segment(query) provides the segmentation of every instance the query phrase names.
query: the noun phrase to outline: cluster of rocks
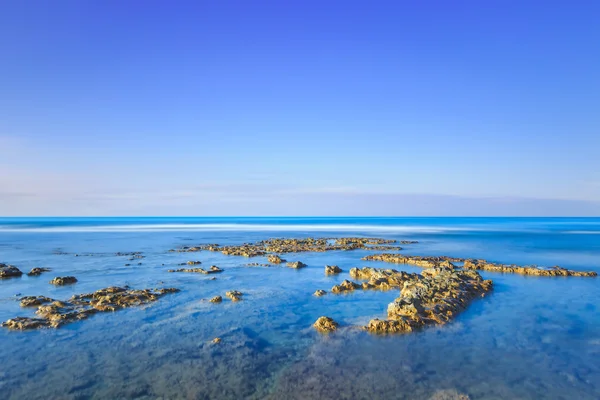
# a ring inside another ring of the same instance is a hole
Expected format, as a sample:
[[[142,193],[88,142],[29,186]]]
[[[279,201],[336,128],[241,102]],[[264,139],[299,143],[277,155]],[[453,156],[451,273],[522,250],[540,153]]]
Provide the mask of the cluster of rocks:
[[[229,246],[221,246],[217,244],[209,244],[192,247],[185,246],[180,249],[169,251],[178,252],[193,252],[205,250],[208,251],[220,252],[226,255],[232,255],[249,257],[264,256],[270,253],[322,252],[328,251],[343,250],[368,249],[375,250],[402,250],[397,246],[389,245],[397,242],[394,240],[375,238],[361,238],[351,237],[349,238],[321,238],[287,239],[283,238],[271,239],[254,243],[246,243],[241,245]],[[279,262],[275,261],[268,261],[274,263],[282,263],[284,259]],[[414,243],[411,241],[402,241],[408,243]]]
[[[21,298],[21,305],[25,307],[32,306],[38,306],[36,313],[40,318],[18,317],[5,322],[0,325],[10,329],[19,330],[35,329],[47,327],[56,328],[68,323],[84,319],[95,313],[112,311],[145,304],[156,301],[165,294],[178,292],[180,290],[173,288],[133,290],[126,287],[110,287],[88,294],[74,295],[67,301],[59,301],[42,296],[30,296]]]
[[[361,258],[367,261],[381,261],[399,264],[408,264],[426,268],[441,266],[452,268],[456,268],[455,263],[463,263],[462,269],[477,270],[482,270],[494,272],[513,273],[525,275],[546,276],[565,276],[588,277],[596,277],[597,273],[593,271],[578,271],[570,270],[557,266],[549,268],[543,268],[536,266],[528,266],[508,265],[490,262],[480,259],[475,259],[461,258],[442,256],[407,256],[400,254],[395,254],[385,253],[381,254],[371,255]]]
[[[64,277],[56,277],[49,282],[51,284],[60,286],[64,285],[73,284],[77,282],[78,282],[77,278],[73,276],[66,276]]]
[[[169,272],[183,272],[194,273],[211,274],[223,272],[223,270],[218,267],[213,265],[209,268],[211,269],[206,270],[202,268],[189,268],[175,269],[177,270],[171,269],[167,271]]]
[[[234,291],[230,291],[226,292],[226,295],[231,301],[236,302],[242,300],[243,293],[239,292],[240,291],[232,290]]]
[[[343,270],[336,265],[331,266],[327,265],[325,267],[325,274],[327,275],[331,275],[338,274],[342,272],[342,271]]]
[[[280,264],[286,261],[279,256],[274,254],[270,254],[267,258],[267,261],[272,264]]]
[[[314,292],[314,296],[317,296],[318,297],[326,295],[328,293],[324,290],[320,289]]]
[[[19,277],[23,275],[23,273],[16,267],[11,265],[0,263],[0,278],[2,278]]]
[[[377,319],[371,320],[365,329],[374,333],[392,333],[409,332],[427,325],[444,324],[468,306],[473,299],[483,296],[491,290],[493,285],[491,280],[484,280],[476,271],[468,270],[457,270],[447,267],[440,266],[427,269],[404,282],[399,297],[387,307],[388,320],[384,321]]]

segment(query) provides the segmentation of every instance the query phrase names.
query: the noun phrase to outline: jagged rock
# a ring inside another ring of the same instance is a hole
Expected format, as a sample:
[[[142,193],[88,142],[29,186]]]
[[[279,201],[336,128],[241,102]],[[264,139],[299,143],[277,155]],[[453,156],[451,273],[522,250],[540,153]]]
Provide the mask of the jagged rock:
[[[188,260],[187,265],[198,265],[202,263],[199,261],[189,261]]]
[[[223,270],[218,267],[213,265],[214,266],[211,266],[209,270],[206,270],[202,268],[195,268],[185,269],[185,268],[174,270],[168,270],[168,272],[182,272],[195,273],[210,274],[223,272]]]
[[[317,330],[322,333],[326,333],[335,331],[339,325],[339,324],[332,319],[332,318],[324,316],[321,316],[313,325],[313,327]]]
[[[215,296],[209,300],[212,303],[221,303],[222,301],[222,297],[220,296]]]
[[[470,397],[468,395],[459,393],[459,392],[454,389],[447,389],[445,390],[439,390],[434,393],[430,398],[429,400],[470,400]]]
[[[20,303],[21,307],[25,307],[38,306],[46,303],[50,303],[54,301],[55,300],[44,296],[25,296],[20,299]]]
[[[286,265],[291,268],[298,269],[306,267],[306,264],[303,263],[299,261],[295,261],[297,262],[288,262]]]
[[[328,293],[324,290],[318,289],[320,290],[318,290],[314,292],[314,296],[315,296],[319,297],[327,294]]]
[[[281,258],[281,257],[277,255],[272,254],[268,256],[267,260],[269,263],[276,264],[280,264],[283,262],[285,262],[285,260]]]
[[[0,278],[18,277],[22,276],[23,273],[16,267],[11,265],[0,263]]]
[[[332,293],[340,293],[344,292],[353,291],[362,287],[358,284],[354,282],[348,280],[344,280],[341,284],[333,286],[331,290]]]
[[[73,284],[77,282],[78,280],[73,276],[67,276],[63,277],[57,277],[50,281],[49,283],[55,285],[62,285]]]
[[[36,297],[29,297],[26,303],[38,301],[45,303],[38,307],[36,314],[41,318],[18,317],[7,321],[1,325],[10,329],[22,330],[49,327],[56,328],[68,323],[88,318],[92,314],[99,312],[115,311],[119,309],[140,305],[155,301],[164,294],[179,292],[174,288],[132,290],[125,287],[109,287],[92,293],[75,295],[67,302],[53,300],[42,296]]]
[[[52,269],[44,268],[36,268],[38,267],[34,268],[26,275],[31,276],[38,276],[45,272],[50,272],[51,270]]]
[[[243,295],[243,293],[233,290],[235,291],[230,291],[226,292],[226,296],[232,300],[230,301],[236,302],[241,300]]]
[[[401,333],[408,332],[412,331],[412,327],[408,323],[407,321],[401,320],[388,320],[372,319],[369,323],[365,328],[368,332],[381,334],[386,333]]]
[[[221,341],[221,338],[217,338],[219,337],[215,338],[212,341],[213,344],[217,344],[221,343],[222,339]]]
[[[338,274],[342,272],[342,271],[343,270],[336,265],[331,266],[327,265],[325,267],[325,274],[328,275]]]

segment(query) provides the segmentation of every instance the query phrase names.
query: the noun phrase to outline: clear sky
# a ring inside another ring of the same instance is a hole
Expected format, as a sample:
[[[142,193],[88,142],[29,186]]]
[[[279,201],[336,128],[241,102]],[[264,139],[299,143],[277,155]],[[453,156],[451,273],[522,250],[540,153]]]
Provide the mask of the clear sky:
[[[186,1],[74,0],[20,1],[0,0],[0,215],[600,215],[600,1],[457,0],[421,1],[238,0]]]

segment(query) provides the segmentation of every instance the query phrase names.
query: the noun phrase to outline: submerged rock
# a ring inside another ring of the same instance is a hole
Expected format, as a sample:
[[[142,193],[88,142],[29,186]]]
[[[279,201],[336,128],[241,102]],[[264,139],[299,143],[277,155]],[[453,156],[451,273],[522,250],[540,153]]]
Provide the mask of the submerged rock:
[[[67,323],[85,319],[98,312],[114,311],[124,308],[142,305],[155,301],[165,294],[178,292],[180,290],[173,288],[133,290],[126,287],[110,287],[91,293],[72,296],[68,302],[58,301],[41,296],[24,298],[26,307],[37,302],[41,304],[35,313],[41,318],[16,317],[5,322],[1,325],[10,329],[22,330],[48,327],[57,328]]]
[[[297,261],[295,262],[288,262],[286,265],[291,268],[298,269],[306,267],[306,264],[302,263],[304,262]]]
[[[195,273],[210,274],[223,272],[223,270],[218,267],[213,265],[214,266],[211,266],[209,270],[206,270],[202,268],[195,268],[187,269],[183,268],[183,269],[172,270],[168,270],[168,272],[182,272]]]
[[[73,284],[77,282],[78,282],[77,278],[73,276],[66,276],[64,277],[57,277],[50,281],[49,283],[55,285],[62,285]]]
[[[315,296],[319,297],[327,294],[328,293],[324,290],[319,289],[314,292],[314,296]]]
[[[340,325],[331,318],[325,316],[321,316],[313,325],[314,328],[318,331],[322,333],[326,333],[335,331],[338,327]]]
[[[336,265],[331,266],[327,265],[325,267],[325,274],[328,275],[338,274],[342,272],[342,271],[343,270]]]
[[[216,296],[212,297],[209,301],[212,303],[221,303],[222,301],[222,297],[220,296]]]
[[[222,339],[221,341],[221,338],[217,338],[219,337],[215,338],[212,341],[213,344],[217,344],[221,343]]]
[[[281,258],[281,257],[277,255],[272,254],[268,256],[267,260],[269,263],[276,264],[280,264],[283,262],[285,262],[285,260]]]
[[[0,263],[0,278],[18,277],[22,276],[23,273],[16,267],[11,265]]]
[[[48,268],[41,268],[35,267],[37,268],[33,268],[29,273],[26,274],[29,276],[38,276],[45,272],[49,272],[52,270]]]
[[[236,302],[241,300],[243,295],[244,294],[238,291],[234,290],[232,291],[230,291],[226,292],[226,296],[232,300],[230,301]]]

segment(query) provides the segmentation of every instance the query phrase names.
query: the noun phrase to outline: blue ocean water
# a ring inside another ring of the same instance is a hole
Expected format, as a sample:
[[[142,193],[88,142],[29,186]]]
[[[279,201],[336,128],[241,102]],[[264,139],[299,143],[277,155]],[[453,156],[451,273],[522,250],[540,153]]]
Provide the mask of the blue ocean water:
[[[600,280],[596,278],[557,278],[481,273],[495,284],[494,293],[474,303],[451,323],[408,335],[374,336],[352,328],[376,317],[385,318],[387,305],[399,292],[358,291],[349,295],[313,297],[315,289],[327,289],[347,278],[350,267],[391,265],[359,260],[370,251],[286,254],[287,260],[301,260],[309,266],[298,271],[282,267],[248,267],[249,262],[267,262],[263,256],[249,259],[210,252],[168,253],[169,249],[205,243],[238,244],[276,237],[326,237],[363,236],[420,241],[404,247],[403,254],[475,257],[505,263],[551,265],[600,272],[600,218],[167,218],[0,218],[0,262],[13,264],[25,272],[34,267],[49,267],[53,271],[38,277],[23,277],[0,280],[0,320],[33,315],[33,310],[20,308],[18,295],[43,295],[60,299],[114,285],[129,285],[134,288],[177,287],[182,292],[164,297],[151,305],[98,315],[57,329],[22,332],[0,331],[0,398],[15,399],[145,398],[356,399],[428,399],[441,390],[455,390],[477,399],[600,399]],[[168,269],[188,260],[198,260],[208,266],[215,264],[226,270],[213,281],[204,275],[167,273]],[[345,327],[333,335],[321,336],[310,327],[320,315],[331,316]],[[211,304],[202,300],[235,289],[245,293],[243,302]],[[47,283],[53,276],[75,275],[80,281],[73,286],[55,287]],[[339,265],[345,273],[334,277],[324,276],[323,265]],[[114,253],[142,251],[146,258],[131,261]],[[414,266],[393,266],[412,272],[422,271]],[[209,343],[216,337],[223,339],[219,346]]]

